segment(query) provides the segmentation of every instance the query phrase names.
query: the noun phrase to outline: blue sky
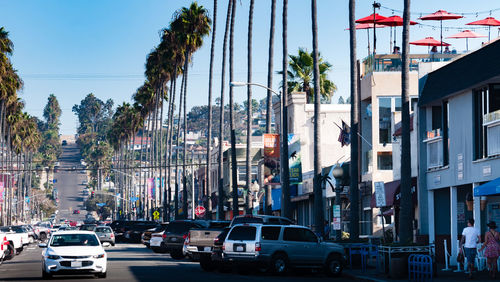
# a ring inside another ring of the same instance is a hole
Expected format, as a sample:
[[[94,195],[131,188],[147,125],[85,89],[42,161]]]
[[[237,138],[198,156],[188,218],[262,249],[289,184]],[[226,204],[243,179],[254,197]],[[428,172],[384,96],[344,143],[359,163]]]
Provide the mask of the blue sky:
[[[0,26],[7,28],[16,47],[12,60],[25,82],[25,86],[20,96],[26,103],[26,111],[41,118],[43,108],[50,93],[54,93],[58,98],[62,108],[61,129],[62,134],[71,134],[75,132],[77,121],[70,109],[91,92],[102,99],[112,98],[116,104],[131,100],[132,93],[143,83],[144,64],[146,56],[159,42],[159,31],[168,25],[175,11],[183,6],[187,6],[192,2],[185,0],[43,0],[0,0],[1,10]],[[347,96],[349,92],[349,35],[345,29],[348,25],[348,0],[318,0],[319,49],[323,57],[334,66],[329,76],[338,86],[335,102],[339,95]],[[253,81],[266,84],[267,68],[268,29],[270,13],[270,1],[255,0]],[[289,0],[289,53],[296,53],[299,46],[311,50],[310,0]],[[195,54],[189,79],[188,107],[207,103],[210,37],[206,37],[205,45]],[[500,8],[500,4],[490,0],[444,0],[438,1],[414,0],[412,4],[413,20],[424,14],[442,9],[452,12],[476,12]],[[246,47],[248,11],[248,0],[239,0],[237,5],[235,35],[235,80],[246,81]],[[216,41],[214,95],[220,96],[221,50],[227,1],[219,0]],[[277,9],[274,70],[279,71],[281,67],[281,9],[282,1],[278,0]],[[431,27],[415,27],[411,29],[411,41],[430,36],[439,39],[439,29]],[[389,9],[402,10],[402,0],[379,0],[383,7],[379,12],[384,16],[401,13]],[[377,53],[389,53],[389,28],[377,31]],[[444,27],[464,27],[465,23],[485,18],[487,14],[467,15],[465,19],[444,22]],[[358,0],[356,10],[357,19],[371,14],[371,0]],[[367,53],[367,32],[361,29],[358,33],[358,57],[365,57]],[[245,88],[236,88],[235,93],[236,101],[241,102],[247,97]],[[459,51],[465,49],[465,40],[447,39]],[[469,49],[477,48],[484,39],[470,39]],[[200,4],[212,11],[213,0],[198,0]],[[253,92],[257,99],[265,97],[265,91],[255,88]],[[411,47],[412,53],[426,53],[427,47]],[[443,31],[445,37],[460,31],[451,28]],[[278,88],[280,78],[275,74],[274,88]],[[492,38],[496,37],[498,29],[492,27]],[[493,11],[492,16],[500,18],[500,11]],[[439,22],[431,22],[425,24],[438,26]],[[487,34],[487,30],[483,29],[476,32]],[[401,41],[399,27],[397,42]]]

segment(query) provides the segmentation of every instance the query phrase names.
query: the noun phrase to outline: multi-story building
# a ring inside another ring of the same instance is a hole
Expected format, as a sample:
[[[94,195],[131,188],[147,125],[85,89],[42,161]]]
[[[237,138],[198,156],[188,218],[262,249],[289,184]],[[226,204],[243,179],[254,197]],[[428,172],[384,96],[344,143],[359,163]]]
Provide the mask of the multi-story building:
[[[420,80],[420,92],[418,125],[419,167],[419,202],[422,206],[420,212],[419,233],[429,237],[429,242],[436,242],[436,254],[443,254],[444,240],[447,240],[447,247],[452,256],[451,263],[456,263],[457,242],[468,218],[475,218],[476,228],[480,228],[482,235],[487,230],[485,224],[491,220],[500,222],[500,71],[498,64],[500,60],[500,40],[496,40],[475,51],[460,57],[439,69],[429,73]]]
[[[302,92],[300,93],[290,93],[288,100],[288,132],[297,135],[300,140],[300,153],[302,169],[302,183],[291,185],[292,203],[295,203],[294,216],[297,220],[297,224],[311,226],[313,222],[313,207],[314,203],[313,190],[314,166],[314,144],[313,140],[314,132],[313,126],[314,118],[314,104],[306,104],[306,94]],[[350,160],[350,147],[346,146],[342,147],[339,141],[340,129],[343,120],[346,124],[350,123],[350,104],[321,104],[321,167],[331,169],[332,165]],[[334,193],[325,192],[323,196],[325,201],[325,219],[330,218],[332,200]],[[274,104],[276,122],[278,133],[281,129],[280,108],[280,103]],[[278,198],[281,193],[274,193]],[[329,170],[324,172],[328,174]]]

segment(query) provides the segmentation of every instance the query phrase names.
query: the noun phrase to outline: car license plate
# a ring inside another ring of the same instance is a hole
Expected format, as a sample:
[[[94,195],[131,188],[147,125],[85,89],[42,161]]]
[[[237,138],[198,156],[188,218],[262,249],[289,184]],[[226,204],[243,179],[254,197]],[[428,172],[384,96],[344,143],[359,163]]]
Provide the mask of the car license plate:
[[[71,267],[82,267],[82,262],[80,261],[71,261]]]
[[[177,238],[173,237],[174,238],[171,238],[172,243],[173,242],[177,241]]]
[[[130,238],[130,234],[126,233],[128,234],[125,234],[125,238],[128,238],[126,239]]]
[[[204,252],[210,252],[211,251],[211,247],[204,247]]]
[[[241,252],[245,251],[244,250],[243,246],[237,246],[236,249],[236,251]]]

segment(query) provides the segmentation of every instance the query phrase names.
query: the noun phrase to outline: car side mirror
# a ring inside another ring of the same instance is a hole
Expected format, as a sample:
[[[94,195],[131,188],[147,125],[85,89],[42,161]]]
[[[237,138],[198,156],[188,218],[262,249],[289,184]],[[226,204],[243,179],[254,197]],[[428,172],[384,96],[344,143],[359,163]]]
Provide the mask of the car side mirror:
[[[110,246],[111,244],[109,242],[105,242],[101,244],[103,245],[102,246],[105,248]]]
[[[45,243],[41,243],[37,246],[39,246],[39,248],[47,248],[47,244]]]

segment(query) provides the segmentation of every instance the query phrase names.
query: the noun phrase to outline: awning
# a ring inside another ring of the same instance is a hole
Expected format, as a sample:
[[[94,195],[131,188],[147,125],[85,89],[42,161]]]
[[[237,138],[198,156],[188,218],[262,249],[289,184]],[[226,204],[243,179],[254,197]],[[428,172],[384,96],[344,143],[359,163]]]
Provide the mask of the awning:
[[[394,181],[385,183],[386,206],[400,206],[400,199],[401,195],[400,188],[400,180],[396,180]],[[417,178],[413,177],[411,180],[411,189],[412,201],[414,206],[416,205],[418,200],[416,190],[417,192]],[[370,204],[371,208],[376,208],[376,203],[375,195],[373,192]]]
[[[309,200],[313,195],[313,193],[311,192],[309,193],[301,194],[301,195],[294,197],[291,198],[291,202],[296,202]]]
[[[498,178],[493,180],[477,187],[475,187],[473,193],[475,197],[480,196],[492,195],[496,194],[500,194],[500,177]]]

